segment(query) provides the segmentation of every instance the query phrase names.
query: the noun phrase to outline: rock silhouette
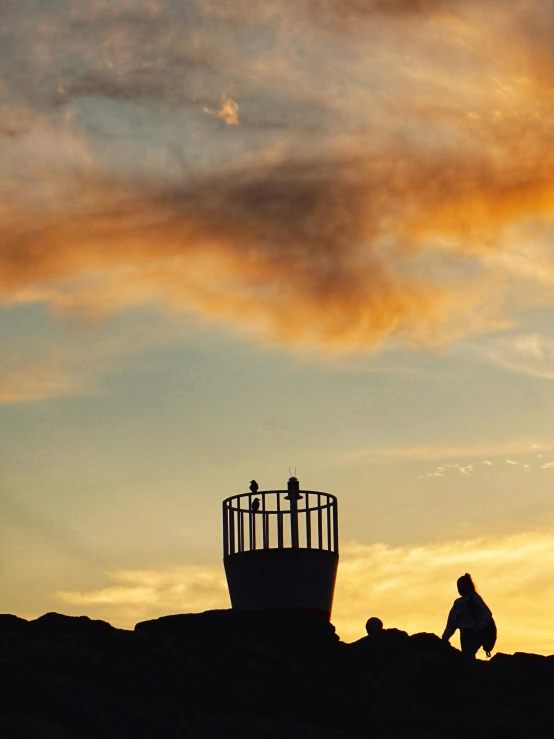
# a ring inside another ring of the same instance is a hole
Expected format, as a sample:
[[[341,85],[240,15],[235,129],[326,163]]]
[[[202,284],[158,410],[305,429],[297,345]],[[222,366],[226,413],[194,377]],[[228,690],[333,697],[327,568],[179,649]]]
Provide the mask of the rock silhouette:
[[[300,738],[304,739],[417,738],[550,736],[554,722],[554,658],[522,653],[497,655],[488,663],[463,664],[460,652],[432,634],[408,634],[391,628],[346,645],[339,640],[333,626],[310,614],[236,612],[231,610],[169,616],[137,624],[134,631],[118,630],[105,622],[50,613],[30,622],[10,615],[0,615],[0,683],[1,691],[0,736],[11,739],[174,738],[181,737],[260,739]]]

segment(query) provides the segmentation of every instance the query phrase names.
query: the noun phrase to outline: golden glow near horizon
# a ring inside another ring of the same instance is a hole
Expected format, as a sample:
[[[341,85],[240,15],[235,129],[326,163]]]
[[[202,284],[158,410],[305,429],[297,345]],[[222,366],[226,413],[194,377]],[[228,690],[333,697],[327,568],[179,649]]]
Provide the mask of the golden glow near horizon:
[[[552,573],[554,566],[554,537],[551,532],[532,532],[517,535],[481,538],[414,546],[396,547],[384,544],[347,544],[341,555],[332,621],[343,641],[353,641],[365,635],[365,622],[371,614],[380,617],[388,628],[401,628],[409,633],[428,632],[442,634],[451,603],[458,596],[455,584],[458,577],[467,571],[479,574],[478,589],[491,608],[499,625],[498,652],[525,651],[546,654],[554,653],[554,627],[550,617],[554,604]],[[188,566],[161,570],[136,570],[115,572],[110,576],[111,584],[104,588],[87,592],[58,592],[59,599],[75,611],[88,610],[120,627],[131,628],[139,621],[171,613],[198,612],[212,608],[229,608],[229,600],[222,567]],[[458,646],[458,634],[451,641]]]
[[[273,489],[297,465],[302,485],[338,495],[344,544],[335,607],[337,630],[346,640],[358,637],[369,614],[406,630],[442,630],[458,574],[470,569],[499,620],[499,649],[550,652],[550,532],[554,531],[554,334],[551,327],[554,304],[554,156],[550,138],[554,120],[554,3],[537,0],[386,0],[213,1],[125,0],[33,0],[4,6],[0,36],[0,567],[3,582],[0,610],[31,616],[61,607],[125,623],[174,610],[208,608],[228,604],[220,561],[219,503],[254,477]]]

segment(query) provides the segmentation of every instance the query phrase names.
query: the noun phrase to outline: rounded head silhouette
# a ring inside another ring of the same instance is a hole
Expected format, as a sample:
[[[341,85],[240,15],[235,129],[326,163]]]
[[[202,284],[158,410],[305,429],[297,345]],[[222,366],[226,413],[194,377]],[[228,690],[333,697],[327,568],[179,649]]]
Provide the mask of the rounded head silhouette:
[[[471,595],[469,594],[476,592],[476,588],[471,577],[470,573],[466,573],[458,579],[457,582],[457,588],[460,595],[461,596]]]
[[[373,635],[380,632],[383,628],[383,624],[382,620],[377,617],[370,617],[366,623],[366,630],[368,635]]]

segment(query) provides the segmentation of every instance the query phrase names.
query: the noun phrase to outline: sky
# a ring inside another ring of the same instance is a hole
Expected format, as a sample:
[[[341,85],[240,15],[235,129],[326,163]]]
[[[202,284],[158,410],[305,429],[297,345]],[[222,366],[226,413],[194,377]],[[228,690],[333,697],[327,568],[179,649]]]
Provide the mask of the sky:
[[[262,489],[284,488],[292,467],[306,489],[329,491],[339,498],[341,555],[333,615],[338,634],[348,641],[362,637],[367,616],[380,616],[388,627],[442,633],[459,574],[470,571],[499,625],[498,650],[554,653],[554,328],[554,50],[554,3],[549,0],[129,0],[0,0],[0,611],[33,618],[49,610],[101,618],[123,628],[160,615],[230,606],[221,561],[221,501],[257,479]]]

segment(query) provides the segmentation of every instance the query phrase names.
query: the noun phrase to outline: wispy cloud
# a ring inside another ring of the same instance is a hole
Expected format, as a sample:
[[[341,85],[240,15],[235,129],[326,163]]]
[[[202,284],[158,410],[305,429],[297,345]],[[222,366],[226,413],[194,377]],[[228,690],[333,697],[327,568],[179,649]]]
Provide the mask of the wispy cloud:
[[[493,611],[499,627],[498,649],[505,651],[530,651],[549,654],[554,652],[554,628],[551,617],[554,606],[554,591],[551,574],[554,567],[554,537],[551,532],[531,532],[515,535],[406,546],[348,544],[342,549],[332,622],[343,639],[353,640],[363,636],[365,620],[373,614],[383,619],[386,626],[404,629],[411,633],[422,631],[442,633],[449,609],[457,594],[455,584],[457,577],[467,571],[473,575],[483,596]],[[118,626],[132,627],[137,621],[170,613],[190,612],[229,607],[229,602],[222,567],[189,566],[162,570],[127,570],[114,573],[111,577],[113,583],[99,590],[58,593],[60,599],[76,613],[84,612],[105,618]]]
[[[498,337],[471,345],[470,351],[477,357],[489,361],[510,371],[529,375],[549,380],[554,379],[554,339],[537,333]]]
[[[456,463],[454,464],[448,464],[437,467],[435,471],[419,476],[419,479],[429,478],[436,477],[444,477],[446,472],[449,470],[457,471],[461,476],[469,476],[473,471],[473,465],[461,465]]]
[[[108,577],[115,583],[99,590],[87,592],[79,592],[75,591],[58,593],[59,598],[70,605],[92,609],[97,613],[106,613],[113,623],[125,627],[130,627],[140,620],[180,612],[199,612],[205,610],[230,607],[229,598],[223,569],[193,565],[163,570],[124,570],[115,572]]]
[[[217,111],[206,107],[203,110],[210,115],[220,118],[228,125],[238,125],[239,121],[238,114],[239,110],[239,106],[237,102],[223,94],[220,108]]]
[[[152,369],[152,360],[137,363],[136,358],[158,346],[168,346],[180,342],[190,334],[186,322],[174,322],[166,318],[162,321],[151,317],[138,323],[132,333],[121,332],[118,324],[103,323],[96,326],[81,326],[77,331],[75,326],[64,326],[47,338],[39,335],[12,339],[10,346],[0,348],[0,404],[14,404],[63,397],[100,394],[105,392],[105,379],[123,371],[139,372]]]
[[[474,472],[474,465],[447,464],[439,466],[433,471],[418,475],[418,479],[440,478],[445,477],[445,473],[450,469],[454,471],[458,471],[460,475],[466,477],[470,475]],[[505,459],[505,463],[510,466],[521,466],[521,469],[525,472],[531,472],[532,468],[532,465],[524,461],[519,462],[511,459]],[[542,469],[547,469],[550,467],[554,467],[554,463],[550,463],[542,466]],[[488,460],[484,460],[482,465],[493,466],[493,463]]]
[[[444,460],[449,462],[454,459],[473,459],[481,457],[504,458],[508,455],[528,455],[532,450],[532,442],[524,439],[512,439],[496,442],[484,441],[480,444],[474,443],[470,445],[442,444],[441,443],[417,446],[393,447],[372,447],[340,451],[332,450],[318,451],[316,457],[320,459],[322,464],[345,465],[405,462],[414,461]],[[544,439],[540,447],[546,450],[554,450],[554,440]],[[487,458],[482,464],[491,465],[491,461]],[[455,467],[459,463],[453,463]]]

